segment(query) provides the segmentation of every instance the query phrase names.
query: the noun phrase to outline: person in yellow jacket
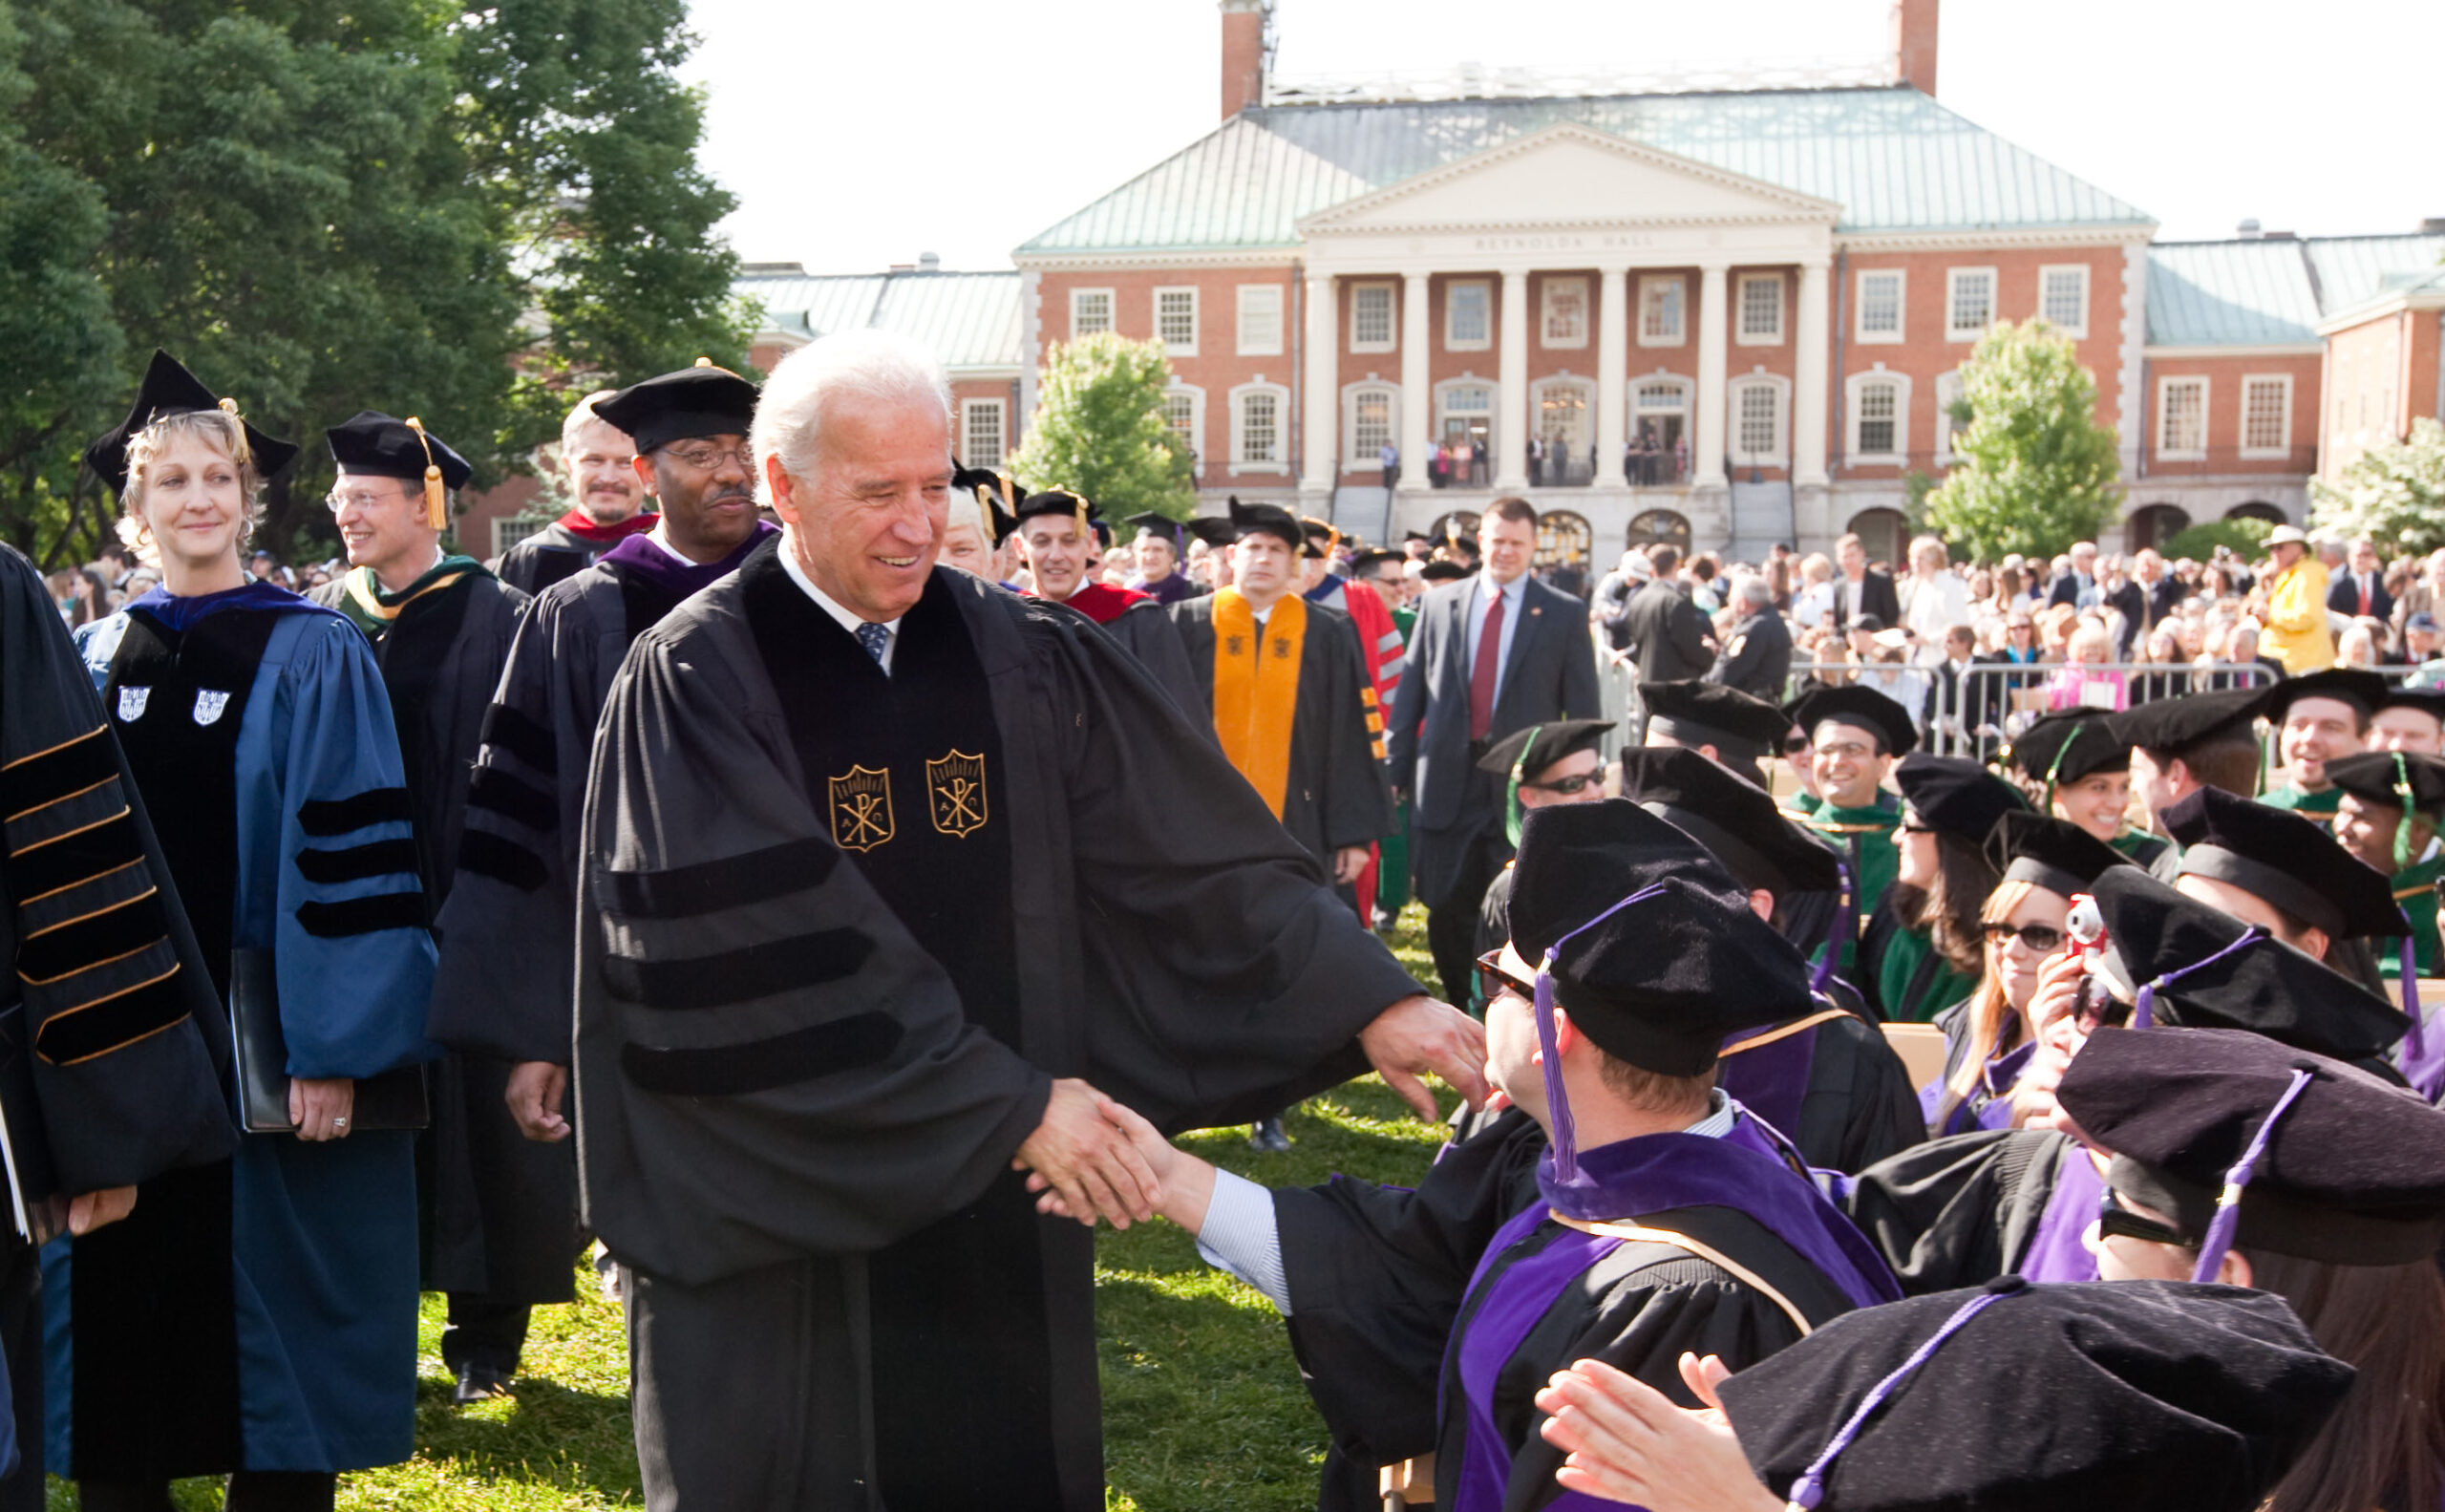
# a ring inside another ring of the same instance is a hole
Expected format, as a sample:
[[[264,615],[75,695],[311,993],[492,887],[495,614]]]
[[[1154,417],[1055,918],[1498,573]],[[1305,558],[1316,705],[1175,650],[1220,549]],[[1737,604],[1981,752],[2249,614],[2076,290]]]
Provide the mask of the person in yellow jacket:
[[[2331,667],[2335,658],[2334,639],[2327,619],[2328,569],[2308,549],[2307,538],[2297,527],[2283,525],[2271,532],[2266,541],[2276,565],[2266,581],[2266,622],[2263,637],[2264,650],[2281,661],[2288,674],[2297,675]]]

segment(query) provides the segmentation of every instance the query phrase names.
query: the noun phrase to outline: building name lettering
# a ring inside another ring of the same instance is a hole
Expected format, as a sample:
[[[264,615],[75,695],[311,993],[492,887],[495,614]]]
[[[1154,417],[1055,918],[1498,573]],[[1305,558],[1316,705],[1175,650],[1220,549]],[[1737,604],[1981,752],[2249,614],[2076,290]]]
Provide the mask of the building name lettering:
[[[1591,236],[1579,234],[1481,236],[1474,240],[1471,250],[1482,252],[1531,252],[1635,249],[1658,245],[1658,239],[1650,233],[1627,232],[1607,232]]]

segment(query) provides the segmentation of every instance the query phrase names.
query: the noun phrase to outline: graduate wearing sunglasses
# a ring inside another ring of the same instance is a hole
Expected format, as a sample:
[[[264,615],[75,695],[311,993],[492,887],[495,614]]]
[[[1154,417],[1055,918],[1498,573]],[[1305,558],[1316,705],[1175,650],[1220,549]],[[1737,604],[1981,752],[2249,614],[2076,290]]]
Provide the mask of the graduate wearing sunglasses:
[[[1601,743],[1616,725],[1605,719],[1560,720],[1528,726],[1497,742],[1477,763],[1479,769],[1493,774],[1505,784],[1504,807],[1508,836],[1515,849],[1526,815],[1541,808],[1603,800],[1606,797]],[[1488,885],[1481,903],[1477,947],[1479,955],[1498,949],[1510,935],[1509,909],[1515,868],[1508,862]],[[1469,1011],[1482,1018],[1487,1000],[1480,972],[1473,985]]]

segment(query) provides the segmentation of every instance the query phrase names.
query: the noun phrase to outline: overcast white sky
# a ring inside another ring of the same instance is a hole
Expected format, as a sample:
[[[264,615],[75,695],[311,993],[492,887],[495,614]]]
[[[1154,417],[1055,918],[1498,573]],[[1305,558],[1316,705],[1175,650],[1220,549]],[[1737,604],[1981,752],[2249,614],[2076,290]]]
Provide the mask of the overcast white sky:
[[[748,261],[801,261],[814,272],[866,271],[936,250],[949,268],[1007,268],[1010,249],[1218,124],[1220,19],[1215,0],[692,0],[700,49],[686,73],[711,89],[705,164],[742,202],[725,229]],[[2445,82],[2445,0],[1945,0],[1938,97],[1957,112],[2156,215],[2162,239],[2225,236],[2246,215],[2272,228],[2322,234],[2410,230],[2445,208],[2436,110]],[[1889,53],[1890,0],[1735,0],[1696,8],[1681,0],[1586,0],[1525,7],[1490,0],[1278,0],[1279,74],[1343,76],[1475,63],[1574,68],[1808,60],[1866,63]]]

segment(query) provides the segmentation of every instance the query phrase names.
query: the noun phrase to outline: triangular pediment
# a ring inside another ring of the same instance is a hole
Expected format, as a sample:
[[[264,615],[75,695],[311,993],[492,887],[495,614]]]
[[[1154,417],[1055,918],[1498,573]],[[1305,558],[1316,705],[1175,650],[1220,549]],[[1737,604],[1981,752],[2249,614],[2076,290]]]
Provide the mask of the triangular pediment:
[[[1831,223],[1840,214],[1838,204],[1566,121],[1541,129],[1315,213],[1298,223],[1305,235],[1629,224],[1650,225]]]

